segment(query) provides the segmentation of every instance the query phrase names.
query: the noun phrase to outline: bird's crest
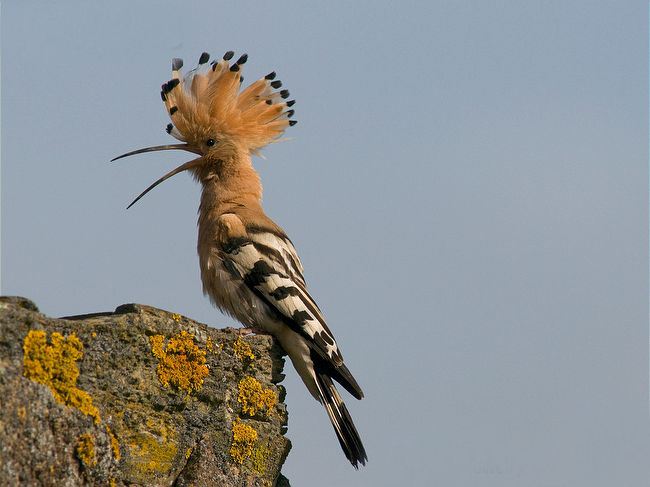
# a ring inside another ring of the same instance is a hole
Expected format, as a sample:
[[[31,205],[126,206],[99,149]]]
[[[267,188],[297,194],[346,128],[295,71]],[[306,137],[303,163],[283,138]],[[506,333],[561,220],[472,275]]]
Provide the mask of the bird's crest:
[[[287,127],[297,122],[290,120],[294,113],[292,107],[294,100],[286,101],[289,95],[288,90],[278,90],[282,85],[281,81],[275,80],[276,74],[272,72],[240,91],[243,82],[242,69],[248,57],[245,53],[231,65],[229,62],[235,54],[230,51],[217,61],[209,62],[209,53],[203,53],[199,60],[198,66],[183,77],[181,71],[184,62],[176,57],[172,62],[172,79],[162,86],[161,96],[172,122],[167,127],[167,131],[177,139],[192,144],[196,144],[212,136],[224,136],[229,138],[235,143],[253,153],[280,137]]]

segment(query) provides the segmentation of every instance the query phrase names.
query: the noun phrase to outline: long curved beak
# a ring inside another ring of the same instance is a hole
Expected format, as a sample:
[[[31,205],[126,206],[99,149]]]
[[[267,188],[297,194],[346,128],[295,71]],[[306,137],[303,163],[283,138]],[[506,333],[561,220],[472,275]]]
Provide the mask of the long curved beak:
[[[184,143],[182,144],[173,144],[157,146],[149,147],[140,149],[126,153],[112,159],[111,158],[111,162],[115,161],[122,158],[142,153],[158,151],[169,150],[183,150],[195,153],[200,155],[200,152],[188,144]]]
[[[174,169],[163,176],[156,181],[147,188],[130,203],[127,207],[128,210],[132,206],[138,201],[146,194],[158,185],[175,175],[186,170],[194,168],[200,166],[204,161],[200,156],[199,158],[189,161]]]
[[[166,180],[179,173],[192,168],[200,166],[204,160],[200,157],[199,158],[189,161],[174,169],[163,176],[152,184],[145,190],[127,206],[127,210],[132,206],[151,190]],[[135,150],[121,155],[111,160],[112,162],[122,158],[143,153],[167,150],[183,150],[195,153],[201,155],[200,151],[185,142],[181,144],[174,144],[155,146]]]

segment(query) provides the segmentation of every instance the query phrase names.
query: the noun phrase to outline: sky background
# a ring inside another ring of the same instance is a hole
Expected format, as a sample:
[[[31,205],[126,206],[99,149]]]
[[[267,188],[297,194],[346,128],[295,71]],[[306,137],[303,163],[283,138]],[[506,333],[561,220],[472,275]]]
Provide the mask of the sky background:
[[[174,142],[163,130],[168,122],[158,91],[170,77],[170,58],[182,57],[191,68],[203,50],[217,56],[230,49],[249,53],[245,84],[275,69],[295,100],[298,125],[287,132],[294,140],[269,147],[254,163],[262,175],[266,212],[287,230],[302,257],[308,282],[365,393],[364,401],[345,398],[369,452],[369,465],[357,472],[345,460],[324,411],[308,394],[288,363],[286,384],[292,450],[282,471],[295,486],[386,486],[401,485],[570,487],[645,486],[650,474],[650,440],[648,418],[648,9],[645,2],[621,1],[224,2],[2,1],[2,193],[2,294],[27,296],[52,317],[112,309],[126,301],[154,305],[220,327],[233,324],[202,297],[195,240],[199,187],[185,174],[164,183],[127,212],[124,206],[154,180],[189,157],[180,152],[148,154],[109,165],[110,158],[139,147]]]

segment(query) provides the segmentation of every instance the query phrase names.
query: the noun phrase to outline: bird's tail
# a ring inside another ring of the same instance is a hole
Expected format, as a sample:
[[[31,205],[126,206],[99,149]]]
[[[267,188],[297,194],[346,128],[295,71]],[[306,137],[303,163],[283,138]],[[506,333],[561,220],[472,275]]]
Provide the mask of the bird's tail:
[[[324,405],[330,420],[335,430],[336,434],[344,453],[353,466],[357,469],[359,463],[365,466],[367,459],[367,454],[351,417],[334,384],[331,377],[325,373],[314,368],[315,377],[321,403]]]

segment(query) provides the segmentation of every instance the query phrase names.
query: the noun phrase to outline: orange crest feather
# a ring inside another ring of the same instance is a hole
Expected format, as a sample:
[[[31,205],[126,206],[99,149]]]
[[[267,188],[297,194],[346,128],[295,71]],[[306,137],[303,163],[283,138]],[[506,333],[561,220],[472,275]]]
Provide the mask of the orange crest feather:
[[[173,124],[168,124],[167,131],[179,140],[192,143],[211,136],[219,138],[224,135],[246,148],[251,152],[255,152],[281,136],[285,129],[296,122],[290,119],[295,111],[290,108],[296,101],[284,101],[289,95],[288,90],[275,91],[283,84],[279,81],[274,81],[275,71],[239,91],[243,80],[242,67],[248,57],[245,53],[232,66],[228,63],[234,53],[230,50],[219,60],[208,64],[209,54],[203,53],[200,58],[198,67],[189,72],[185,77],[181,77],[182,59],[172,60],[172,80],[162,85],[161,95]]]

